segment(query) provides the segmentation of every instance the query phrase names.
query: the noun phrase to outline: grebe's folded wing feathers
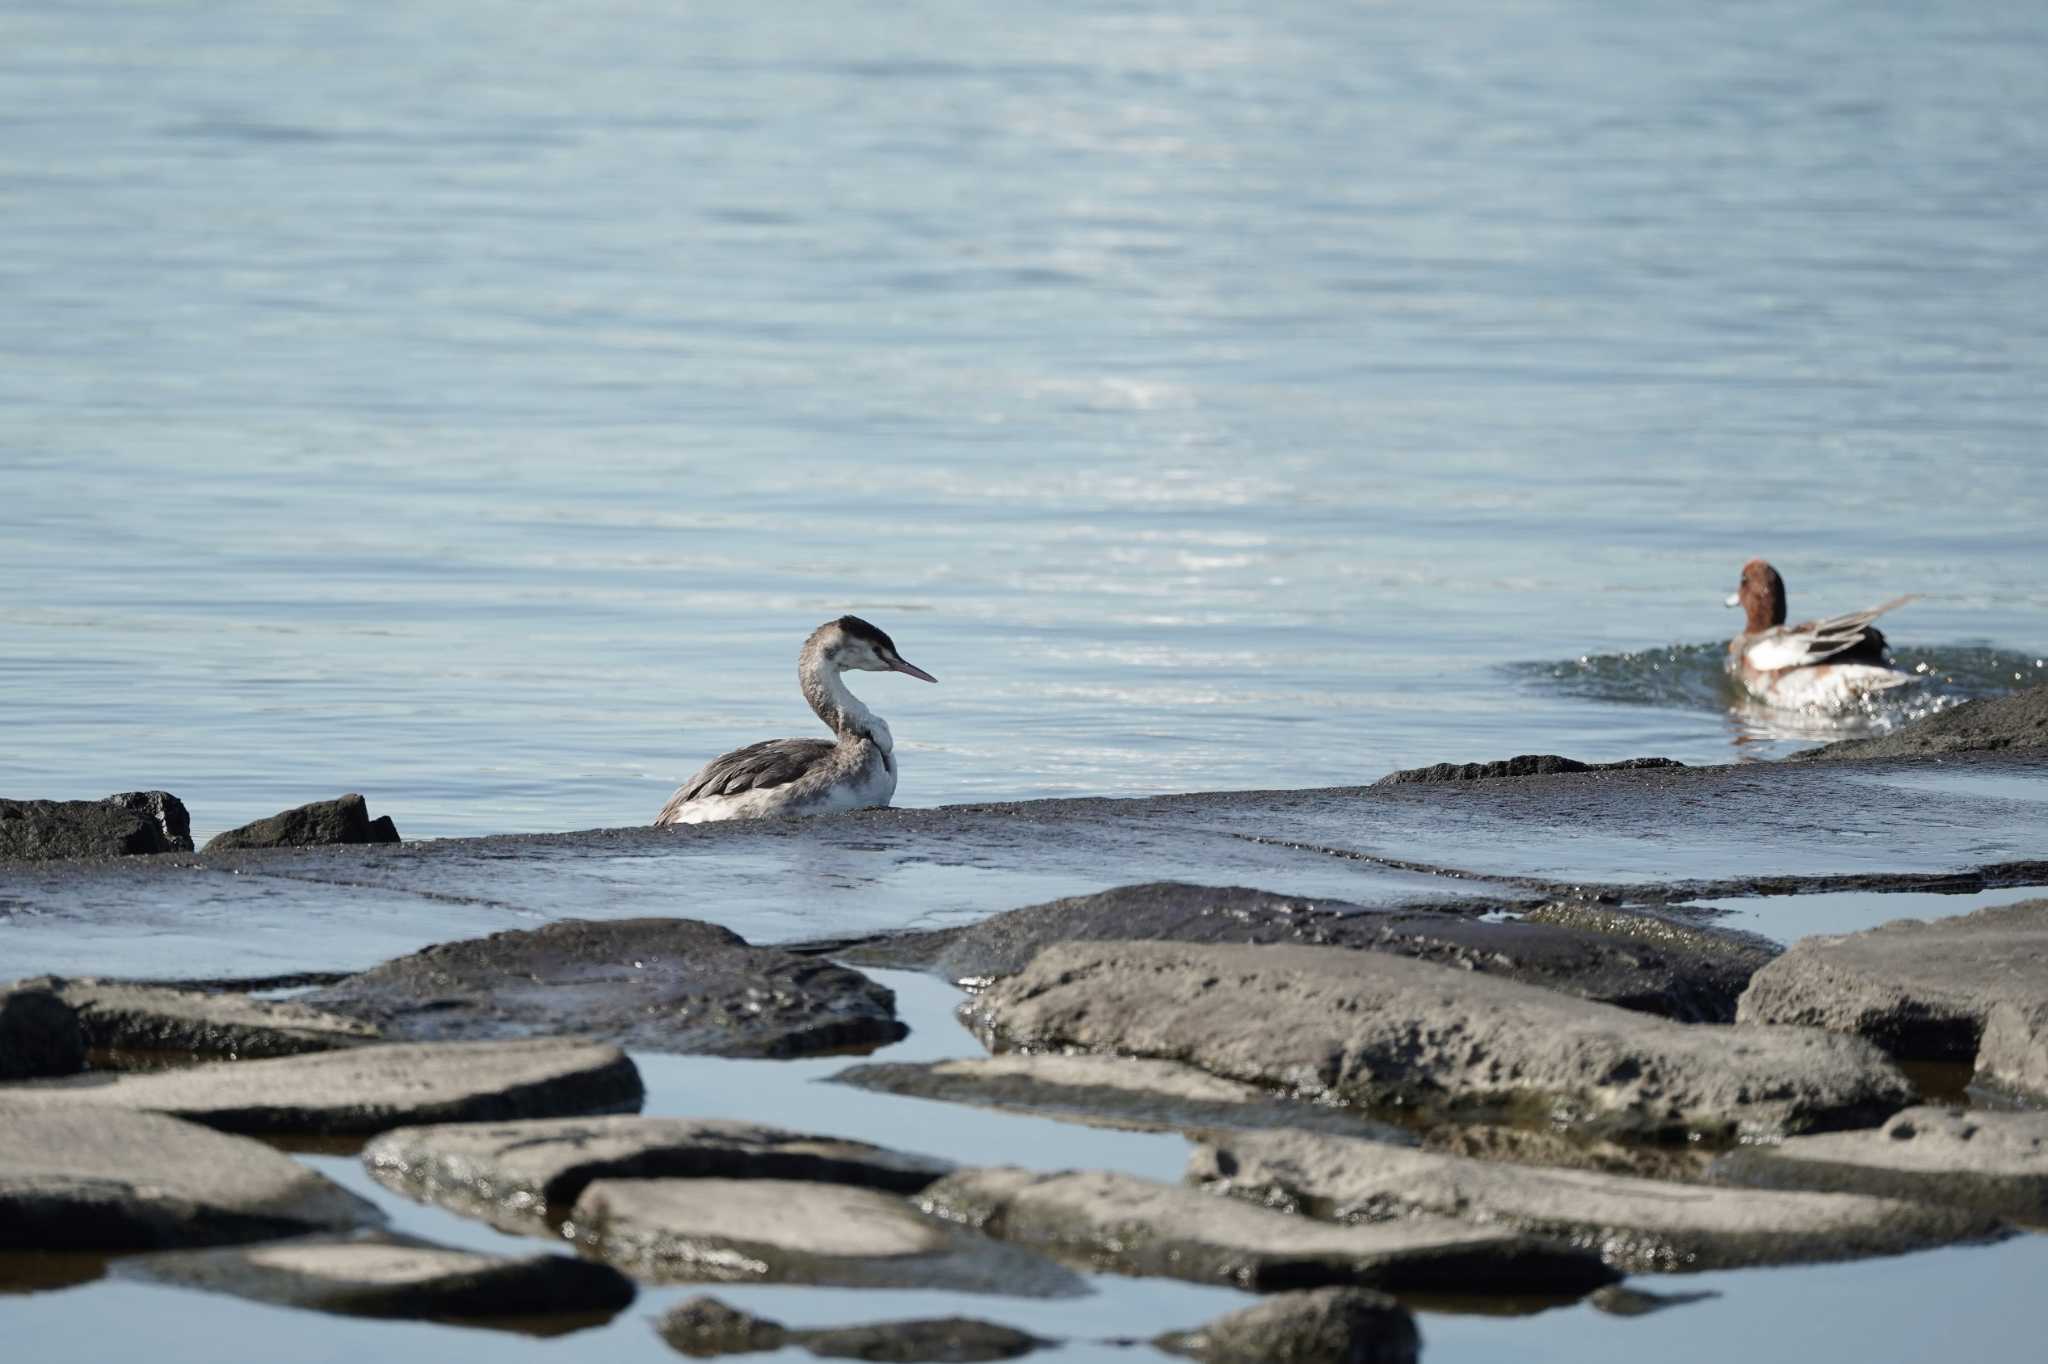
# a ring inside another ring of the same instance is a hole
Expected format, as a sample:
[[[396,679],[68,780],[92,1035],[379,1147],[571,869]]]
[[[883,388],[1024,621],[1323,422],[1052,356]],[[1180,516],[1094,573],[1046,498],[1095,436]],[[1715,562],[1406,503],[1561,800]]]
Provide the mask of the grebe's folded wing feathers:
[[[702,796],[730,795],[784,785],[795,780],[832,752],[835,746],[829,739],[790,738],[763,741],[729,752],[710,761],[672,795],[656,823],[665,823],[683,805]]]

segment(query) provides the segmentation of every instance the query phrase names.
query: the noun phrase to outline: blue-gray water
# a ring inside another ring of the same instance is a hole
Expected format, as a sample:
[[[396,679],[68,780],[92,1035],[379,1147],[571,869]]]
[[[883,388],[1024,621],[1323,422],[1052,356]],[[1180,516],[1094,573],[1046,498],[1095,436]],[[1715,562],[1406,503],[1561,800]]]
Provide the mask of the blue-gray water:
[[[1416,762],[1533,750],[1718,760],[1794,747],[1726,708],[1709,648],[1733,623],[1719,603],[1752,553],[1786,572],[1795,613],[1841,611],[1917,590],[1889,633],[1972,691],[2038,675],[2048,636],[2041,528],[2048,523],[2048,15],[2038,4],[1247,3],[186,5],[63,2],[0,7],[0,791],[71,798],[157,785],[186,797],[202,835],[296,802],[358,788],[412,836],[642,822],[704,757],[753,738],[815,730],[793,687],[793,653],[812,624],[849,609],[873,618],[944,685],[869,679],[905,750],[899,801],[1347,783]]]

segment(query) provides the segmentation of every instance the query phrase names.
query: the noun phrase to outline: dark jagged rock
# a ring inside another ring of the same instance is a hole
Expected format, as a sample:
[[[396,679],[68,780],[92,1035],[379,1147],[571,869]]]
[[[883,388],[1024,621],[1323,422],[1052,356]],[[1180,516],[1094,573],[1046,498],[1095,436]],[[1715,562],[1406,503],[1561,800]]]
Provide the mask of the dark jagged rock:
[[[75,1010],[88,1047],[121,1051],[168,1051],[200,1056],[234,1058],[278,1057],[379,1041],[377,1030],[368,1024],[311,1009],[292,1001],[261,1000],[241,993],[220,993],[92,979],[39,978],[19,983],[21,988],[47,989]]]
[[[152,790],[116,794],[105,798],[105,802],[142,816],[155,824],[164,839],[166,850],[188,852],[194,851],[188,810],[176,796],[162,790]]]
[[[309,803],[216,835],[204,848],[208,854],[247,849],[395,843],[402,841],[388,816],[371,821],[363,795],[350,793],[333,800]]]
[[[1796,760],[1884,759],[1965,752],[2048,747],[2048,684],[2007,696],[1980,699],[1913,721],[1888,734],[1843,740],[1791,755]]]
[[[372,1022],[392,1038],[418,1040],[522,1036],[541,1031],[574,1033],[667,1052],[728,1056],[789,1057],[893,1042],[908,1031],[894,1016],[894,993],[846,967],[777,949],[752,947],[729,930],[695,920],[650,918],[612,921],[573,920],[430,947],[303,997],[304,1004]]]
[[[122,1262],[121,1276],[298,1308],[366,1316],[427,1319],[513,1319],[615,1313],[630,1304],[636,1293],[631,1281],[614,1268],[571,1256],[550,1254],[514,1258],[440,1246],[414,1237],[377,1233],[348,1239],[300,1239],[221,1249],[167,1252]]]
[[[678,1304],[660,1319],[656,1328],[665,1341],[682,1354],[701,1358],[779,1350],[790,1343],[791,1332],[779,1323],[741,1311],[711,1296],[701,1295]]]
[[[1345,902],[1284,896],[1253,889],[1158,881],[1016,909],[969,926],[867,944],[848,958],[874,964],[923,965],[957,981],[980,982],[1019,971],[1042,947],[1069,941],[1171,941],[1197,943],[1294,944],[1367,950],[1404,956],[1541,985],[1594,1000],[1686,1021],[1732,1022],[1736,1001],[1754,973],[1780,951],[1765,940],[1616,911],[1568,923],[1496,922],[1453,913],[1368,911]]]
[[[1503,760],[1457,763],[1445,762],[1389,773],[1372,784],[1378,786],[1424,783],[1450,783],[1571,773],[1618,771],[1679,767],[1684,765],[1669,758],[1647,757],[1600,763],[1588,763],[1553,754],[1526,754]]]
[[[383,1220],[375,1206],[258,1141],[228,1135],[157,1114],[72,1105],[32,1110],[0,1098],[0,1249],[113,1251],[221,1244],[367,1226]]]
[[[189,832],[181,844],[176,841],[166,820],[183,817],[183,806],[165,793],[131,793],[98,801],[0,800],[0,859],[42,860],[116,857],[191,850]],[[149,803],[156,796],[169,803],[152,809]]]
[[[57,993],[34,982],[28,982],[0,994],[0,1081],[70,1075],[84,1069],[88,1042],[76,1010]]]
[[[680,1353],[696,1357],[778,1350],[794,1344],[819,1357],[920,1364],[925,1361],[959,1364],[1017,1358],[1051,1342],[1007,1326],[961,1317],[891,1321],[827,1328],[795,1329],[736,1309],[711,1296],[698,1296],[676,1306],[656,1324],[661,1336]]]
[[[1158,1349],[1215,1364],[1409,1364],[1419,1357],[1420,1336],[1412,1315],[1394,1299],[1375,1290],[1353,1287],[1333,1287],[1280,1294],[1188,1332],[1171,1333],[1152,1342]]]

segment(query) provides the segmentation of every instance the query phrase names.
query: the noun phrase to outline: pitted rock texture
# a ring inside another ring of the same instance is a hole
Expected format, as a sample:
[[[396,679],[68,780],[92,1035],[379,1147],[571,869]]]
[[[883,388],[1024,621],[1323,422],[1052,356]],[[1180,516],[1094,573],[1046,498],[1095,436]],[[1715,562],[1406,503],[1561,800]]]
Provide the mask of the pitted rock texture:
[[[97,1111],[124,1109],[167,1113],[225,1131],[290,1134],[368,1134],[399,1126],[442,1121],[494,1121],[533,1116],[557,1116],[637,1108],[643,1094],[638,1072],[619,1049],[600,1043],[545,1038],[502,1042],[380,1045],[265,1060],[230,1062],[151,1072],[90,1074],[71,1078],[0,1086],[0,1109]]]
[[[189,812],[176,795],[160,790],[119,793],[106,797],[104,803],[114,805],[141,816],[153,823],[160,833],[168,851],[193,852],[194,844],[191,836]]]
[[[99,1049],[178,1052],[204,1056],[255,1058],[282,1056],[365,1044],[379,1040],[379,1031],[364,1022],[314,1010],[296,1002],[263,1000],[239,993],[220,993],[84,978],[44,977],[18,983],[18,988],[47,989],[75,1009],[88,1046]]]
[[[1509,1232],[1434,1217],[1370,1226],[1336,1225],[1121,1173],[1097,1171],[1044,1174],[1010,1167],[963,1170],[927,1188],[915,1201],[932,1214],[1102,1271],[1224,1284],[1259,1292],[1338,1285],[1361,1285],[1396,1290],[1466,1293],[1482,1283],[1490,1293],[1582,1293],[1619,1278],[1593,1254]]]
[[[1959,917],[1934,921],[1898,920],[1861,933],[1807,937],[1756,976],[1741,1001],[1739,1017],[1745,1022],[1802,1024],[1860,1036],[1905,1059],[1975,1061],[1980,1079],[2048,1095],[2048,899],[1982,909]]]
[[[1978,1208],[2039,1227],[2048,1225],[2048,1112],[1963,1111],[1923,1105],[1896,1114],[1881,1128],[1793,1138],[1777,1145],[1740,1148],[1722,1157],[1713,1168],[1713,1177],[1727,1182],[1773,1188],[1852,1192],[1915,1200],[1946,1208]]]
[[[1840,741],[1792,755],[1797,760],[1882,759],[1976,751],[2048,747],[2048,686],[2036,686],[2010,696],[1980,699],[1916,720],[1888,734]]]
[[[200,1251],[172,1251],[125,1261],[118,1267],[121,1276],[298,1308],[354,1315],[424,1319],[518,1319],[615,1313],[630,1304],[636,1294],[632,1282],[614,1268],[566,1255],[537,1255],[515,1258],[445,1247],[411,1237],[374,1234],[348,1239],[302,1239]]]
[[[1256,1360],[1274,1364],[1413,1364],[1420,1352],[1420,1336],[1411,1313],[1392,1298],[1374,1290],[1352,1287],[1333,1287],[1278,1294],[1256,1305],[1226,1315],[1195,1330],[1158,1337],[1153,1343],[1158,1349],[1215,1364],[1249,1364]]]
[[[851,1140],[805,1134],[743,1121],[619,1115],[587,1118],[413,1126],[385,1133],[365,1146],[363,1163],[378,1180],[408,1195],[482,1217],[508,1230],[534,1231],[537,1224],[566,1217],[585,1187],[599,1179],[694,1178],[765,1179],[834,1183],[904,1194],[916,1192],[954,1168],[951,1162],[902,1153]]]
[[[778,1180],[670,1179],[607,1179],[590,1183],[576,1202],[567,1231],[591,1251],[641,1277],[666,1282],[783,1282],[854,1287],[925,1288],[1020,1297],[1071,1297],[1089,1292],[1084,1280],[1047,1259],[924,1215],[903,1198],[868,1189]]]
[[[846,967],[773,948],[753,947],[728,929],[690,919],[646,918],[609,921],[574,920],[430,947],[302,997],[302,1003],[373,1023],[393,1038],[420,1040],[514,1037],[546,1032],[599,1037],[650,1050],[691,1054],[779,1058],[878,1045],[898,1040],[908,1031],[894,1016],[894,993]]]
[[[1981,1213],[1850,1194],[1768,1192],[1633,1178],[1581,1171],[1503,1165],[1312,1133],[1276,1131],[1211,1136],[1190,1158],[1188,1179],[1264,1204],[1290,1203],[1340,1221],[1376,1221],[1421,1215],[1455,1217],[1544,1236],[1593,1251],[1628,1272],[1676,1272],[1849,1259],[1898,1253],[1992,1234],[1997,1222]]]
[[[376,1225],[383,1217],[373,1205],[262,1143],[151,1113],[114,1111],[80,1106],[26,1108],[0,1098],[0,1249],[40,1251],[119,1251],[222,1244]]]
[[[370,819],[363,795],[351,793],[332,800],[309,803],[216,835],[202,850],[209,854],[243,849],[380,844],[396,844],[402,840],[389,816]]]
[[[166,792],[125,793],[98,801],[0,800],[0,859],[38,860],[118,857],[190,850],[189,825],[181,804]],[[186,832],[181,843],[176,834],[181,825]]]
[[[1599,763],[1588,763],[1553,754],[1531,754],[1500,760],[1458,763],[1442,762],[1418,768],[1398,770],[1378,779],[1372,784],[1379,786],[1428,783],[1450,783],[1570,773],[1617,771],[1680,767],[1684,764],[1668,758],[1646,757]]]
[[[1019,975],[998,981],[963,1009],[995,1048],[1018,1050],[1080,1049],[1177,1060],[1224,1077],[1365,1106],[1400,1106],[1453,1115],[1515,1111],[1642,1136],[1760,1137],[1874,1123],[1911,1102],[1914,1090],[1902,1075],[1869,1043],[1813,1029],[1683,1025],[1472,972],[1374,953],[1337,953],[1302,947],[1189,946],[1152,943],[1072,943],[1047,948]]]
[[[1344,902],[1283,896],[1253,889],[1158,881],[1016,909],[969,926],[863,945],[850,958],[877,964],[925,966],[954,980],[980,981],[1020,971],[1037,951],[1054,943],[1078,941],[1166,941],[1200,943],[1298,944],[1385,952],[1523,981],[1616,1005],[1690,1021],[1732,1022],[1737,999],[1753,974],[1779,951],[1764,940],[1618,911],[1586,922],[1494,922],[1455,913],[1370,911]]]

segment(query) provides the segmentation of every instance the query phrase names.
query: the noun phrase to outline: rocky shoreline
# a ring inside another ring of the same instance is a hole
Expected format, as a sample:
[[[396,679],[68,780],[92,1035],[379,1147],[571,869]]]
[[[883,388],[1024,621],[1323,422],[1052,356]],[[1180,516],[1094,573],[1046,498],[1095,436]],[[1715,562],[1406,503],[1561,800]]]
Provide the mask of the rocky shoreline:
[[[99,925],[255,902],[280,919],[320,897],[524,921],[363,962],[331,961],[317,988],[282,999],[190,971],[180,981],[46,972],[0,987],[0,1251],[110,1254],[121,1277],[320,1312],[442,1320],[604,1322],[659,1285],[764,1283],[918,1288],[1021,1303],[1117,1293],[1119,1282],[1160,1277],[1262,1296],[1196,1330],[1138,1331],[1155,1349],[1207,1359],[1414,1360],[1417,1306],[1584,1300],[1630,1277],[1858,1259],[2021,1235],[2048,1222],[2048,897],[1793,943],[1720,927],[1705,897],[2048,885],[2031,782],[2048,795],[2048,751],[2011,742],[1926,756],[1719,770],[1535,759],[1433,768],[1370,788],[883,812],[844,820],[403,844],[381,836],[359,796],[279,817],[193,852],[176,798],[154,792],[102,802],[5,802],[7,896]],[[649,912],[655,891],[696,910],[745,873],[720,861],[787,849],[891,857],[907,879],[936,857],[975,868],[984,887],[1051,887],[924,929],[902,902],[890,930],[768,943],[699,917]],[[1006,1359],[1072,1336],[955,1316],[794,1327],[697,1295],[653,1323],[671,1349],[693,1356],[797,1346],[830,1358]],[[1189,1164],[1179,1184],[1118,1169],[1027,1169],[928,1150],[915,1136],[932,1103],[1185,1137]],[[809,1129],[687,1115],[688,1094],[651,1095],[643,1072],[659,1057],[725,1057],[756,1066],[843,1054]],[[392,1232],[381,1209],[287,1153],[353,1141],[378,1187],[553,1250],[495,1254]],[[988,1054],[902,1062],[882,1053],[907,1031],[881,967],[964,985],[959,1013]],[[833,1133],[835,1094],[902,1106],[901,1149]],[[1877,848],[1804,832],[1858,822],[1897,834]],[[1926,1065],[1968,1070],[1967,1092],[1930,1103]],[[1113,881],[1105,869],[1165,865],[1181,877]],[[1900,817],[1900,792],[1933,773],[1915,820]],[[1655,828],[1684,864],[1650,875]],[[1937,739],[1979,741],[1954,712]]]

